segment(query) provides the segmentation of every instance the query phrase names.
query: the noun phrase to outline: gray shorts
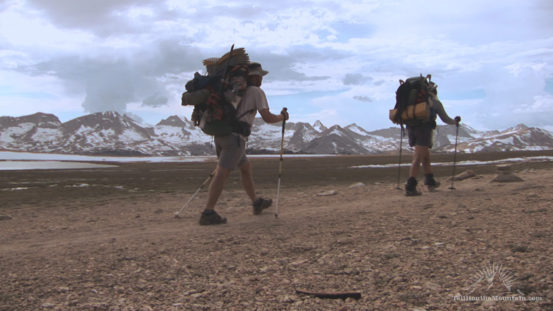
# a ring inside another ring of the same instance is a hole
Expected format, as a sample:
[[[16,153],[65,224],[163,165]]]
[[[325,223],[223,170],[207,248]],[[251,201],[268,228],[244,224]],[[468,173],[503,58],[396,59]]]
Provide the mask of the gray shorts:
[[[240,135],[234,134],[224,136],[215,136],[214,140],[215,144],[218,161],[218,165],[229,170],[233,170],[245,164],[248,160],[246,156],[245,147],[245,141]]]
[[[426,147],[431,148],[433,144],[433,130],[431,126],[407,126],[409,144],[411,147],[418,146],[422,146]]]

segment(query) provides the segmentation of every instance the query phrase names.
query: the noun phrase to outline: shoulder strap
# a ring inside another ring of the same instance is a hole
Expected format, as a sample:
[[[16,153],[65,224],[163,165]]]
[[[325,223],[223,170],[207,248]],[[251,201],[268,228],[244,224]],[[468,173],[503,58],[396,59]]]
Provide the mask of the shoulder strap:
[[[246,115],[250,113],[252,113],[256,111],[256,109],[251,109],[247,111],[246,111],[240,115],[236,117],[238,118],[236,119],[239,119]]]
[[[255,110],[257,109],[253,108],[249,110],[248,110],[241,114],[237,116],[236,117],[237,121],[238,120],[244,116],[248,114],[257,111]],[[243,97],[242,97],[237,107],[236,106],[236,111],[237,113],[242,103]]]

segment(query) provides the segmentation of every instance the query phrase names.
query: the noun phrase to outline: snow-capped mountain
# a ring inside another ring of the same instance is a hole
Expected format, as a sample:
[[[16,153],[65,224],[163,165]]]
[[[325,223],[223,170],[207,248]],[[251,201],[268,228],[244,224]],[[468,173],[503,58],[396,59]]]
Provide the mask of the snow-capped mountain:
[[[19,117],[0,117],[0,150],[79,154],[134,155],[211,155],[215,153],[211,137],[205,134],[189,120],[176,116],[170,116],[154,126],[142,125],[128,116],[113,112],[105,112],[86,115],[63,123],[54,115],[42,113]],[[286,152],[320,154],[364,154],[394,152],[399,149],[401,133],[399,127],[368,131],[355,124],[342,127],[338,125],[326,126],[319,121],[313,124],[287,122],[284,135]],[[553,135],[546,130],[519,125],[505,130],[484,132],[475,130],[466,125],[461,125],[457,138],[458,151],[463,152],[532,150],[553,150]],[[282,134],[281,124],[268,124],[256,118],[248,144],[248,152],[253,153],[279,153]],[[455,126],[439,126],[436,131],[434,151],[453,152],[455,143],[456,131]],[[408,149],[407,138],[403,137],[403,148]]]

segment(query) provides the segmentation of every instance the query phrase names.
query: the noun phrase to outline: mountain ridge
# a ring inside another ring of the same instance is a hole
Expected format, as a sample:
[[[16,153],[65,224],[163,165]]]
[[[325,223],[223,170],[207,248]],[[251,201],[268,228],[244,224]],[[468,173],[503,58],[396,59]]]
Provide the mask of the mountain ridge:
[[[173,115],[162,120],[153,126],[145,126],[127,115],[109,111],[85,115],[62,123],[56,115],[40,112],[19,117],[0,116],[0,150],[52,153],[113,155],[127,155],[162,156],[213,155],[214,151],[212,137],[206,135],[188,119]],[[304,122],[286,122],[285,149],[287,153],[322,154],[374,154],[398,151],[400,143],[400,128],[394,127],[369,131],[354,123],[344,127],[339,125],[326,126],[320,120],[311,124]],[[549,131],[520,124],[504,130],[478,131],[467,125],[461,124],[457,141],[457,152],[513,151],[520,150],[553,150],[553,136]],[[282,132],[280,124],[268,124],[257,118],[254,123],[248,143],[248,153],[279,153]],[[456,127],[443,125],[437,127],[433,152],[454,152]],[[403,147],[408,150],[407,138],[403,137]]]

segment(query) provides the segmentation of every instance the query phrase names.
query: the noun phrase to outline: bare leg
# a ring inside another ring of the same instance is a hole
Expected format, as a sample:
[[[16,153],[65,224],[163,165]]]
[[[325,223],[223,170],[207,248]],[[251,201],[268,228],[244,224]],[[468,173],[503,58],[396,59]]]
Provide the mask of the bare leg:
[[[430,159],[430,152],[428,147],[422,147],[421,153],[422,159],[421,159],[423,170],[423,171],[425,175],[432,174],[432,171]]]
[[[213,210],[222,192],[227,179],[231,171],[227,169],[217,165],[217,168],[214,177],[209,186],[208,191],[208,199],[206,205],[206,210]]]
[[[408,176],[416,178],[418,175],[421,162],[421,149],[420,151],[421,146],[415,146],[415,151],[414,149],[413,157],[410,169],[410,175]]]
[[[247,194],[250,198],[253,204],[254,200],[255,202],[256,196],[255,187],[253,179],[252,171],[250,162],[248,161],[241,166],[240,167],[241,179],[243,187]]]
[[[416,145],[410,170],[410,177],[417,178],[419,171],[421,163],[422,165],[424,174],[431,174],[432,172],[430,160],[430,155],[429,148],[424,146],[420,146]]]

